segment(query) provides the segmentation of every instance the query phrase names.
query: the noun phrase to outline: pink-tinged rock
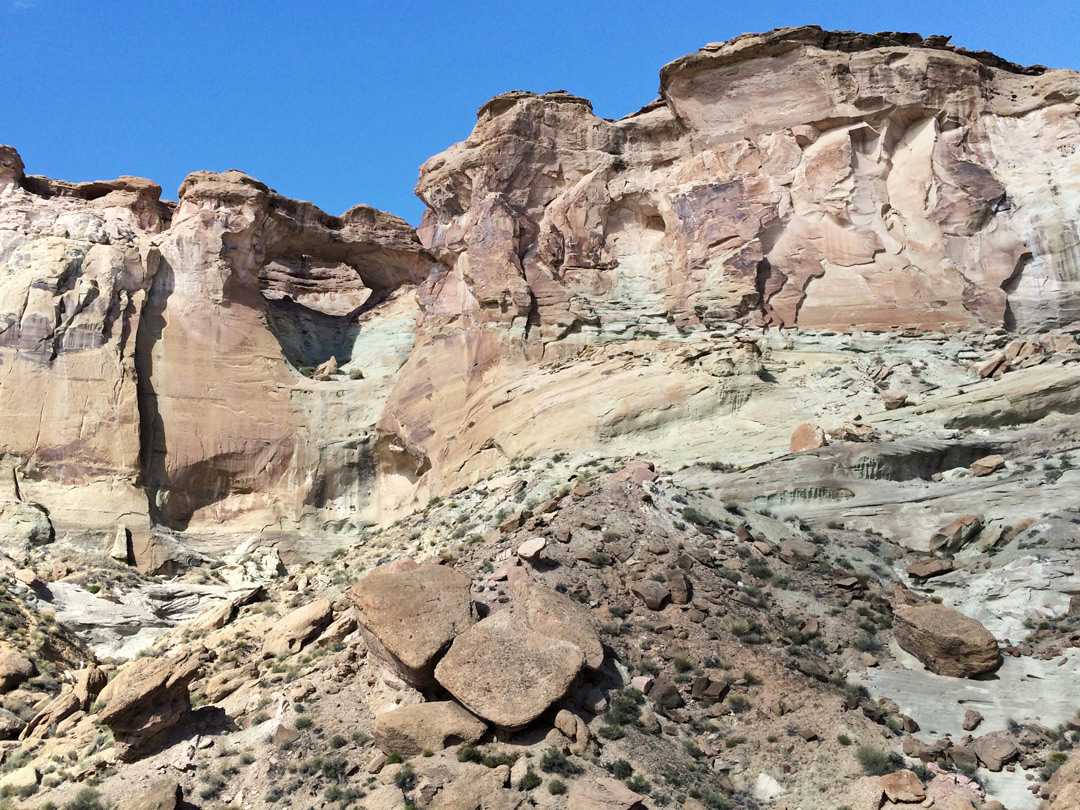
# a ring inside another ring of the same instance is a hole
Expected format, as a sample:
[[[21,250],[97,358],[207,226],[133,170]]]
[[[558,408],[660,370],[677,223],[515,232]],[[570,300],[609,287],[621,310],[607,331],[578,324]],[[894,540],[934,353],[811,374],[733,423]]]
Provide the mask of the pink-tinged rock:
[[[977,460],[970,465],[970,471],[973,476],[980,477],[989,475],[1001,469],[1005,466],[1005,459],[999,454],[994,454],[983,457]]]
[[[373,654],[408,683],[419,686],[431,686],[438,657],[447,649],[456,636],[473,625],[475,617],[468,576],[450,567],[433,564],[418,565],[404,560],[400,565],[377,568],[353,585],[346,594],[357,607],[360,629]]]
[[[820,426],[805,423],[798,426],[793,433],[789,445],[790,452],[795,453],[816,449],[826,446],[828,442],[824,431]]]
[[[903,769],[887,775],[880,777],[882,787],[888,799],[894,802],[921,802],[926,797],[923,784],[915,773],[909,770]]]

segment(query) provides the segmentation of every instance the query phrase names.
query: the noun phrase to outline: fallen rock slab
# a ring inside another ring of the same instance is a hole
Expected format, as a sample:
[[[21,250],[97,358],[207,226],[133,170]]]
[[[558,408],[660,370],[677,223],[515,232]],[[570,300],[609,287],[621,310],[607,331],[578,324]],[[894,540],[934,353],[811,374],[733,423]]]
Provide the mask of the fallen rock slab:
[[[264,638],[263,649],[263,657],[268,658],[280,655],[286,656],[298,652],[308,643],[316,638],[333,620],[333,613],[331,603],[323,598],[312,602],[291,612],[273,626]]]
[[[887,775],[880,777],[882,787],[889,800],[893,802],[922,802],[925,797],[925,791],[922,782],[912,770],[903,769]]]
[[[425,751],[439,751],[453,744],[478,741],[488,729],[486,724],[453,701],[439,701],[401,707],[377,716],[372,726],[372,737],[376,746],[386,754],[396,752],[404,757],[416,756]]]
[[[526,580],[521,580],[511,584],[509,590],[513,600],[511,610],[523,618],[531,631],[571,643],[581,649],[587,666],[591,669],[599,669],[604,661],[604,650],[600,635],[599,622],[588,608],[551,588]]]
[[[106,706],[99,714],[99,721],[113,730],[118,758],[122,761],[132,761],[137,758],[142,748],[159,733],[177,724],[191,709],[189,684],[201,675],[203,658],[206,653],[205,648],[197,648],[166,659],[144,658],[131,662],[101,694],[107,701]]]
[[[350,588],[347,595],[357,607],[360,630],[373,654],[409,684],[416,686],[429,686],[433,681],[435,663],[456,637],[474,624],[475,616],[470,590],[471,582],[468,576],[450,567],[431,564],[421,565],[406,561],[377,568]]]
[[[900,646],[915,656],[933,673],[953,677],[970,677],[997,669],[1001,659],[997,640],[980,622],[944,605],[929,604],[896,609],[894,613],[893,631]]]
[[[995,454],[986,456],[975,461],[970,465],[969,469],[972,475],[977,477],[981,477],[989,475],[1001,469],[1005,466],[1005,459],[999,454]]]
[[[983,519],[981,515],[964,515],[954,520],[934,533],[930,538],[929,549],[932,553],[940,551],[954,553],[958,551],[980,533],[983,527]]]
[[[580,646],[533,631],[520,616],[508,610],[501,610],[484,619],[454,639],[450,649],[435,668],[435,678],[456,699],[474,714],[502,728],[513,729],[525,726],[564,696],[586,661]]]
[[[954,570],[953,562],[950,560],[931,557],[927,557],[921,559],[907,567],[906,571],[911,578],[919,580],[925,580],[934,577],[946,574]]]

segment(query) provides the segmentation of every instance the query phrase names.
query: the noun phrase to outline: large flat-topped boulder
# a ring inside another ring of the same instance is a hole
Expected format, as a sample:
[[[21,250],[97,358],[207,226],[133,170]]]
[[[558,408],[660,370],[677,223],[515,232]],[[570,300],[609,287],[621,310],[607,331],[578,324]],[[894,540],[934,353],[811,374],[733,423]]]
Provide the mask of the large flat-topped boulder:
[[[407,682],[415,686],[431,685],[438,656],[447,649],[455,637],[473,625],[475,616],[470,590],[471,581],[468,576],[447,566],[399,561],[374,570],[350,588],[347,595],[357,607],[360,629],[372,652]]]
[[[377,716],[372,726],[372,736],[377,747],[387,754],[395,752],[404,757],[416,756],[424,751],[436,751],[458,743],[478,741],[488,729],[486,724],[453,701],[436,701],[401,707]]]
[[[565,641],[579,647],[585,657],[585,665],[592,669],[598,669],[604,661],[604,651],[599,632],[599,622],[588,608],[551,588],[529,581],[519,581],[512,584],[509,589],[513,599],[511,610],[524,620],[530,629],[534,632]]]
[[[502,728],[512,729],[526,726],[566,694],[585,662],[585,656],[580,647],[570,642],[544,635],[532,629],[521,616],[511,610],[501,610],[482,620],[457,638],[435,670],[436,679],[457,700],[476,715]]]
[[[900,646],[917,657],[932,672],[953,677],[970,677],[995,670],[1001,664],[997,639],[980,622],[957,611],[939,604],[929,604],[896,609],[894,616],[893,631]]]

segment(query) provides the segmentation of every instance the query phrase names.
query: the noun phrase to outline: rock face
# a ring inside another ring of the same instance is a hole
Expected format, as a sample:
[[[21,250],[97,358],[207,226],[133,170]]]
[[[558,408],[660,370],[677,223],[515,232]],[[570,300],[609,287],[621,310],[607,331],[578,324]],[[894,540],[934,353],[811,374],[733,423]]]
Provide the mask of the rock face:
[[[191,708],[189,683],[201,675],[203,650],[194,650],[166,659],[138,659],[122,671],[102,695],[107,701],[105,708],[99,713],[99,721],[113,730],[119,759],[131,761],[137,758],[142,750],[155,736],[178,723]]]
[[[437,751],[453,744],[478,741],[488,729],[486,724],[452,701],[438,701],[402,707],[376,717],[372,727],[372,736],[377,747],[387,754],[396,752],[405,757],[417,756],[425,750]]]
[[[358,608],[361,631],[374,653],[410,684],[426,687],[432,683],[438,658],[457,636],[473,625],[475,618],[470,591],[471,582],[468,576],[445,566],[400,562],[376,569],[350,588],[348,596]]]
[[[43,504],[57,529],[130,530],[133,561],[147,571],[154,527],[199,532],[223,526],[356,531],[363,522],[386,520],[501,467],[510,458],[557,450],[626,449],[639,429],[664,428],[670,454],[685,446],[675,422],[706,436],[719,419],[763,391],[761,345],[732,327],[856,330],[1003,328],[1026,332],[1069,326],[1080,315],[1075,274],[1080,169],[1067,146],[1079,138],[1076,73],[1015,65],[914,34],[840,34],[809,26],[738,37],[676,60],[660,71],[660,100],[618,121],[595,117],[588,101],[563,93],[505,93],[483,105],[471,136],[423,164],[416,191],[429,207],[418,231],[388,214],[360,205],[337,217],[281,195],[240,171],[192,173],[169,204],[155,183],[132,177],[76,185],[29,175],[14,148],[2,147],[0,184],[0,455],[13,458],[26,502]],[[1019,369],[1034,356],[1028,340],[1010,354]],[[785,442],[798,422],[785,416]],[[571,363],[588,352],[593,366]]]
[[[585,656],[580,647],[575,644],[534,631],[518,614],[508,610],[501,610],[484,619],[456,638],[448,652],[435,669],[436,679],[451,695],[474,714],[502,728],[513,729],[528,725],[556,701],[564,696],[585,662]]]
[[[1001,658],[996,639],[981,623],[943,605],[931,604],[899,608],[894,614],[893,631],[900,646],[917,657],[932,672],[953,677],[970,677],[995,670],[999,666]]]

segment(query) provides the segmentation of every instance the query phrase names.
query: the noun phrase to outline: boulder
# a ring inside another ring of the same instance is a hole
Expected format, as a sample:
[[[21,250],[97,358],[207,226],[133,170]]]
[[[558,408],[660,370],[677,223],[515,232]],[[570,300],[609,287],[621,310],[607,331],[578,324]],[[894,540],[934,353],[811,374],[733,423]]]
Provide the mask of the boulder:
[[[897,390],[887,390],[882,392],[882,398],[884,406],[887,411],[895,410],[905,406],[908,401],[908,393]]]
[[[91,663],[77,673],[73,693],[75,697],[79,702],[82,710],[88,711],[108,682],[108,675],[94,663]]]
[[[352,586],[347,593],[358,609],[360,629],[373,654],[412,686],[428,686],[432,684],[435,664],[457,635],[474,625],[475,615],[470,591],[471,581],[468,576],[450,567],[433,564],[406,563],[377,568]]]
[[[683,706],[685,702],[676,684],[665,676],[661,676],[657,679],[649,692],[648,697],[653,704],[665,709],[674,709]]]
[[[546,539],[538,536],[527,540],[520,544],[516,550],[517,556],[528,561],[533,562],[539,560],[541,554],[546,547],[547,543]]]
[[[1006,732],[993,732],[973,740],[974,751],[980,762],[988,769],[995,772],[1001,771],[1003,767],[1019,758],[1021,751],[1015,739]]]
[[[576,810],[638,810],[644,806],[639,795],[625,786],[622,782],[608,777],[601,777],[594,779],[577,779],[571,787],[568,796],[567,806]]]
[[[21,790],[28,789],[40,784],[41,778],[41,773],[34,765],[27,765],[0,776],[0,795],[6,796],[10,793],[17,793]]]
[[[1001,664],[997,640],[979,621],[938,603],[898,608],[894,613],[893,631],[900,646],[917,657],[931,672],[952,677],[970,677],[995,670]]]
[[[388,755],[394,751],[404,757],[416,756],[425,751],[438,751],[455,744],[477,742],[487,730],[486,724],[453,701],[438,701],[401,707],[376,716],[372,728],[372,737],[376,746]]]
[[[975,461],[970,465],[969,470],[973,476],[980,477],[989,475],[1001,469],[1005,466],[1005,460],[1000,454],[993,454],[981,458]]]
[[[797,453],[820,448],[828,444],[825,432],[820,426],[805,423],[798,426],[791,436],[789,448],[791,453]]]
[[[0,707],[0,740],[9,740],[17,738],[27,724],[23,720],[13,713]]]
[[[904,769],[880,777],[882,788],[890,801],[895,802],[921,802],[925,797],[925,791],[922,783],[916,774],[910,770]]]
[[[107,702],[105,707],[99,714],[99,721],[113,730],[118,758],[124,761],[131,761],[137,758],[143,747],[161,732],[177,724],[191,709],[189,684],[202,674],[202,662],[206,652],[204,648],[196,648],[167,659],[151,658],[138,659],[126,666],[101,695]]]
[[[690,580],[682,570],[678,568],[671,568],[664,573],[670,593],[672,603],[678,605],[685,605],[690,602],[692,591]]]
[[[316,638],[333,620],[332,604],[326,599],[320,599],[296,609],[274,624],[264,638],[262,651],[264,659],[280,655],[290,655],[300,651],[305,645]]]
[[[966,731],[973,731],[980,725],[984,718],[980,713],[974,710],[967,710],[963,719],[962,728]]]
[[[116,810],[179,810],[183,805],[183,792],[179,783],[169,779],[163,779],[152,783],[150,787],[120,804]]]
[[[934,533],[930,539],[929,548],[930,552],[941,552],[955,553],[979,534],[983,527],[982,515],[965,515],[954,520]]]
[[[650,610],[660,611],[664,605],[671,597],[671,593],[668,587],[662,583],[651,580],[639,580],[630,585],[630,592],[641,599]]]
[[[571,643],[581,649],[587,667],[598,670],[604,661],[604,651],[600,635],[599,622],[587,607],[552,589],[524,579],[510,584],[509,591],[513,599],[510,609],[521,617],[533,632]]]
[[[908,566],[906,570],[909,576],[917,580],[925,580],[930,578],[948,573],[955,569],[951,560],[932,557],[925,557]]]
[[[513,729],[525,726],[564,696],[585,663],[585,655],[578,645],[537,632],[529,627],[520,614],[503,609],[484,619],[454,639],[450,649],[435,668],[435,677],[444,688],[474,714],[502,728]]]
[[[38,504],[18,501],[0,501],[0,548],[24,553],[31,547],[43,545],[52,542],[54,535],[53,526],[45,509]]]
[[[8,644],[0,644],[0,694],[8,692],[20,685],[37,673],[36,667],[31,659],[23,652]]]

